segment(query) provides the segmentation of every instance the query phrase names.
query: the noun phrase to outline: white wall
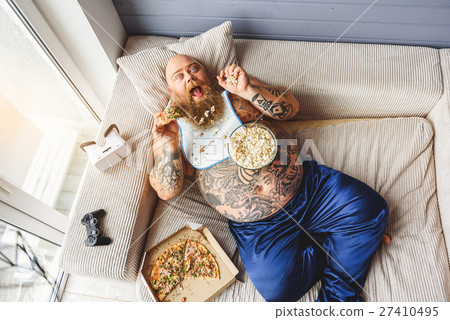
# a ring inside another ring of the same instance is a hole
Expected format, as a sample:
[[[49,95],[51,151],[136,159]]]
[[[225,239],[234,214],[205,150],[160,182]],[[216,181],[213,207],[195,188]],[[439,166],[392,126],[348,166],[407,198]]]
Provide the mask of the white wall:
[[[89,22],[105,52],[114,68],[118,68],[116,63],[116,59],[121,56],[127,39],[127,34],[122,24],[119,16],[111,0],[78,0]]]
[[[4,10],[0,6],[0,68],[1,72],[0,77],[0,94],[4,95],[15,108],[25,115],[33,114],[39,116],[45,116],[52,115],[59,118],[68,119],[80,122],[84,120],[83,114],[78,112],[73,100],[64,90],[56,74],[51,68],[45,59],[33,45],[33,40],[26,38],[24,32]]]
[[[90,110],[96,119],[101,120],[115,81],[117,69],[115,61],[122,53],[122,48],[126,41],[127,35],[111,1],[105,0],[15,0],[9,3],[0,1],[0,5],[6,7],[18,19],[26,20],[26,24],[31,26],[28,31],[39,43],[43,43],[49,55],[57,61],[54,65],[58,69],[68,88],[77,98],[79,103]]]
[[[0,175],[2,177],[11,183],[20,188],[23,184],[33,160],[33,156],[38,148],[42,135],[42,131],[15,108],[4,96],[0,94]]]
[[[35,0],[34,3],[60,42],[91,86],[93,90],[103,105],[106,106],[110,94],[112,90],[116,74],[115,58],[112,58],[119,53],[125,39],[125,30],[118,28],[110,28],[114,22],[113,16],[110,24],[106,18],[111,9],[115,11],[114,7],[110,1],[99,0],[88,2],[83,2],[86,7],[83,11],[78,2],[73,0]],[[107,41],[108,35],[104,36],[105,32],[94,22],[95,20],[104,25],[105,30],[113,29],[114,36],[120,35],[119,45],[112,41]],[[96,35],[101,35],[101,42]],[[96,26],[94,31],[93,25]],[[91,21],[88,20],[87,15]],[[105,48],[101,45],[104,44]],[[108,53],[104,50],[107,49]]]

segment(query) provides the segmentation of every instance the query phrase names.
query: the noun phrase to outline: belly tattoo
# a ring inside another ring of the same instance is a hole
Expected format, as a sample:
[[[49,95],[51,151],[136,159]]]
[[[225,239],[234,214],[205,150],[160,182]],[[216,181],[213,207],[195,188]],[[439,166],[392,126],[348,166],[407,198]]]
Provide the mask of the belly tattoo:
[[[297,190],[302,180],[303,173],[302,166],[296,164],[297,154],[293,146],[287,147],[287,163],[281,164],[280,160],[280,154],[278,153],[275,159],[270,165],[259,170],[252,170],[244,169],[227,160],[220,163],[208,169],[198,171],[198,182],[201,191],[208,203],[229,219],[241,222],[248,222],[262,219],[280,210],[282,206],[288,202],[293,196]]]

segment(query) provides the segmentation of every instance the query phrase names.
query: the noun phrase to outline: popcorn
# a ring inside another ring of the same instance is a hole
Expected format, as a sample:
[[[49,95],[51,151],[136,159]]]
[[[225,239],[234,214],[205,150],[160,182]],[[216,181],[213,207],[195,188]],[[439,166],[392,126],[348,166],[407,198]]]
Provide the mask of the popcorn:
[[[235,131],[230,138],[229,147],[230,155],[236,163],[242,167],[250,169],[256,169],[261,168],[270,163],[276,154],[277,150],[276,142],[270,131],[260,126],[242,126]]]
[[[236,85],[237,85],[237,78],[233,76],[228,76],[225,81],[227,84]]]

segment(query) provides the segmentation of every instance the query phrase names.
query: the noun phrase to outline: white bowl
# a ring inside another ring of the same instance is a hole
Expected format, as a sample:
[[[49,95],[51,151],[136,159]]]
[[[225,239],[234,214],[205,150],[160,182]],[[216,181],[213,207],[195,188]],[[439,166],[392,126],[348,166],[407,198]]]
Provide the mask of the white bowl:
[[[237,165],[243,168],[251,170],[258,170],[272,163],[276,156],[277,152],[277,140],[274,134],[270,129],[263,125],[258,123],[253,122],[249,122],[242,125],[233,130],[233,131],[230,135],[230,139],[228,143],[228,152],[230,156]],[[270,160],[260,166],[256,168],[250,168],[246,167],[240,163],[233,157],[233,152],[232,154],[230,146],[231,144],[231,140],[235,133],[243,127],[248,128],[254,127],[258,127],[263,129],[270,133],[273,139],[274,146],[275,146],[273,155],[270,158]]]

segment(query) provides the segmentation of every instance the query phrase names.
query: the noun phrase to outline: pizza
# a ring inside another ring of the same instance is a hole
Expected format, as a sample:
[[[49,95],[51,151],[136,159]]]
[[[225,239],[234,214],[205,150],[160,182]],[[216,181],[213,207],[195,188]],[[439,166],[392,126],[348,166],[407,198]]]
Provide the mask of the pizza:
[[[158,300],[163,301],[168,294],[184,279],[220,279],[218,264],[209,250],[204,246],[196,241],[186,240],[170,246],[163,253],[159,255],[154,264],[150,274],[150,284],[156,293]]]
[[[185,245],[184,266],[185,272],[184,279],[193,279],[197,278],[208,279],[219,279],[219,271],[218,266],[214,258],[207,248],[199,243],[191,240],[187,240]]]
[[[184,110],[177,106],[172,105],[172,106],[168,108],[165,112],[165,114],[168,120],[176,120],[176,119],[185,117],[185,113]]]
[[[156,291],[158,299],[162,301],[182,279],[180,274],[183,268],[184,241],[171,246],[164,251],[156,260],[150,275],[150,281],[152,288]]]

